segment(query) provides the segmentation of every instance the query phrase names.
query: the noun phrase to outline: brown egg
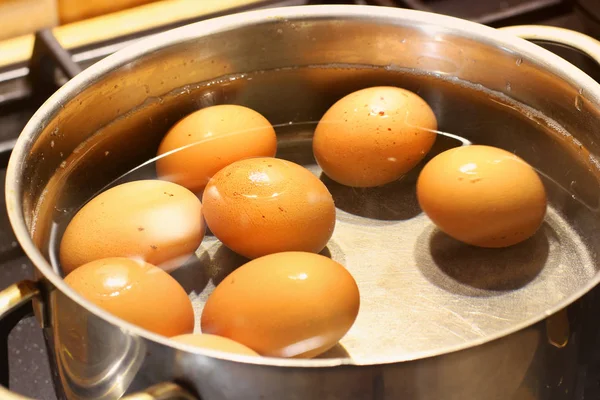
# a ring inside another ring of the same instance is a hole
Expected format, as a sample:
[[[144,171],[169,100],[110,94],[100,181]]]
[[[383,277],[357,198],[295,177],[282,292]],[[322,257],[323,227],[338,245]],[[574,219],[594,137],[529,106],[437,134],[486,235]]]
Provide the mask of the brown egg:
[[[174,337],[171,339],[181,343],[209,349],[238,354],[258,356],[258,353],[243,345],[230,339],[224,337],[208,334],[186,334]]]
[[[285,252],[265,256],[249,262],[234,271],[221,282],[209,297],[202,314],[201,323],[202,332],[227,337],[245,345],[262,355],[280,357],[313,357],[333,347],[349,330],[357,317],[360,301],[358,288],[352,276],[342,265],[326,257],[317,254],[300,252]]]
[[[412,92],[397,87],[373,87],[354,92],[337,101],[322,117],[314,133],[313,149],[316,160],[327,176],[339,183],[354,187],[370,187],[379,186],[397,180],[422,160],[431,148],[436,138],[437,122],[434,113],[425,101]]]
[[[105,310],[131,323],[153,332],[169,337],[193,332],[194,325],[194,317],[192,305],[186,293],[176,280],[161,269],[150,264],[122,257],[115,257],[98,260],[88,263],[73,271],[65,278],[65,282],[84,297]]]
[[[126,183],[112,188],[98,195],[83,207],[70,222],[63,236],[60,247],[60,261],[65,274],[86,263],[108,257],[127,257],[140,259],[165,269],[171,269],[180,265],[193,254],[202,241],[205,231],[201,202],[192,192],[176,184],[157,180],[143,180]]]
[[[535,233],[543,221],[546,210],[546,196],[544,186],[535,170],[523,160],[510,152],[489,146],[473,145],[448,150],[434,157],[422,170],[417,183],[417,194],[420,205],[423,210],[439,229],[458,240],[475,246],[496,248],[510,246],[525,240]]]
[[[159,146],[158,156],[186,146],[190,146],[183,150],[175,152],[157,161],[157,172],[160,178],[177,183],[196,193],[200,193],[213,175],[218,171],[231,163],[245,158],[267,156],[271,157],[275,155],[277,144],[275,131],[269,121],[256,111],[239,105],[217,105],[202,109],[191,114],[184,118],[171,128]]]
[[[333,232],[335,224],[335,208],[332,197],[323,183],[308,170],[292,162],[273,158],[256,158],[236,162],[226,167],[214,175],[203,194],[204,216],[211,231],[221,242],[234,251],[248,258],[254,258],[273,253],[285,251],[298,251],[319,252],[325,247]]]

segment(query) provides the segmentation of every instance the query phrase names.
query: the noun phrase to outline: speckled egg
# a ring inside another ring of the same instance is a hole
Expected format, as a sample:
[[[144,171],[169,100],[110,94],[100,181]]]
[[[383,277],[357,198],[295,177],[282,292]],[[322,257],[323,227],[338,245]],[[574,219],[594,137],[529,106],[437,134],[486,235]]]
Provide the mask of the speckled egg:
[[[205,228],[200,200],[191,192],[185,188],[173,183],[156,180],[141,180],[118,185],[98,195],[82,207],[68,224],[61,241],[59,254],[63,272],[67,274],[82,265],[92,261],[108,257],[128,257],[138,259],[169,270],[179,266],[189,258],[199,246],[204,236]]]
[[[202,332],[227,337],[243,344],[264,356],[310,358],[322,353],[334,346],[350,329],[358,315],[360,303],[359,290],[351,274],[340,264],[322,255],[302,252],[283,252],[255,259],[238,268],[223,280],[209,297],[202,314],[201,323]]]
[[[116,257],[97,260],[82,266],[72,272],[65,278],[65,282],[81,295],[100,307],[120,318],[148,330],[168,337],[191,333],[194,327],[194,316],[191,302],[184,290],[175,279],[161,269],[147,263],[126,258]]]
[[[437,121],[433,111],[423,99],[414,93],[397,87],[373,87],[354,92],[344,97],[331,106],[321,119],[314,133],[313,149],[316,160],[327,176],[341,184],[354,187],[370,187],[379,186],[397,180],[414,167],[422,160],[431,148],[436,139]]]
[[[525,161],[511,152],[490,146],[474,145],[450,149],[436,156],[423,169],[417,181],[417,195],[420,206],[427,215],[442,231],[458,240],[475,246],[496,248],[510,246],[523,241],[530,237],[538,230],[544,219],[547,203],[544,185],[535,170]]]
[[[162,141],[158,150],[158,155],[170,154],[157,160],[156,164],[158,176],[162,179],[177,183],[196,193],[200,193],[213,175],[219,170],[235,161],[250,157],[275,156],[277,141],[275,132],[269,121],[259,113],[247,107],[237,105],[227,104],[207,107],[188,115],[171,128]]]
[[[302,166],[289,161],[273,158],[255,158],[238,161],[222,169],[210,180],[203,194],[203,211],[207,224],[214,235],[232,250],[248,258],[254,258],[273,253],[288,251],[319,252],[324,248],[332,235],[335,224],[335,206],[331,195],[324,184],[314,175]]]

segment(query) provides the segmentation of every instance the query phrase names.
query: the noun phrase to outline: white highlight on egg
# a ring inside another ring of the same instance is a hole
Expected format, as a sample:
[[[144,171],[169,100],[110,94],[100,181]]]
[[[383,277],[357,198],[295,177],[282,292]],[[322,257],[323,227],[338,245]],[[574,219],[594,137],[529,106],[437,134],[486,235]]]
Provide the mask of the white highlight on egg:
[[[221,198],[220,192],[216,186],[212,186],[208,188],[207,191],[210,195],[210,196],[215,198],[216,199],[220,200]]]
[[[313,204],[323,202],[327,202],[331,201],[331,197],[328,196],[321,193],[312,192],[308,192],[310,193],[307,193],[307,200],[309,204]]]
[[[463,165],[458,169],[463,173],[471,175],[476,174],[475,170],[477,169],[477,164],[473,163],[468,163]]]
[[[296,275],[288,275],[288,279],[289,278],[293,280],[306,280],[308,277],[309,276],[305,273],[300,273]]]
[[[125,285],[127,281],[124,277],[120,276],[114,276],[112,277],[108,277],[105,281],[105,285],[113,289],[117,288],[121,288]]]
[[[254,171],[249,174],[249,178],[252,182],[257,183],[266,183],[270,181],[269,175],[265,173],[260,171]]]
[[[321,336],[317,336],[301,341],[300,341],[283,348],[279,353],[279,357],[285,357],[287,358],[292,357],[311,351],[320,347],[324,345],[330,341],[330,339]]]

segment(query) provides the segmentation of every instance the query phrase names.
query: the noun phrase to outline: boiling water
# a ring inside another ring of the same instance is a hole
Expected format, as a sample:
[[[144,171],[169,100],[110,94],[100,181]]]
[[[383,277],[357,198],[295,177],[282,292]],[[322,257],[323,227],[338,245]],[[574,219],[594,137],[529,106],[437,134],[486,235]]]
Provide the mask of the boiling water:
[[[361,293],[361,309],[355,324],[340,344],[322,357],[350,357],[356,364],[409,359],[428,352],[435,352],[478,341],[508,330],[521,323],[542,315],[581,288],[596,274],[596,243],[592,238],[597,229],[598,185],[593,164],[583,153],[576,153],[580,145],[554,122],[500,94],[456,80],[404,71],[339,66],[334,68],[300,68],[246,74],[185,88],[148,101],[101,131],[89,142],[80,146],[97,164],[84,175],[70,172],[70,187],[59,200],[50,235],[48,256],[59,272],[57,252],[61,234],[73,213],[95,194],[117,184],[140,179],[156,178],[154,158],[161,137],[178,119],[198,108],[225,103],[243,104],[258,111],[273,123],[278,134],[278,156],[303,165],[324,181],[334,198],[337,209],[337,224],[333,236],[324,252],[344,265],[355,277]],[[506,249],[477,249],[456,242],[437,230],[419,208],[415,192],[416,177],[425,162],[446,149],[470,143],[493,145],[515,152],[538,170],[546,186],[550,204],[545,222],[537,234],[528,241]],[[397,182],[373,189],[348,188],[332,181],[322,174],[313,157],[311,139],[317,121],[336,100],[355,90],[375,85],[393,85],[411,90],[425,99],[435,112],[439,127],[439,135],[433,148],[422,163]],[[229,250],[209,233],[192,259],[172,274],[185,288],[193,302],[198,323],[205,299],[224,277],[247,260]],[[136,132],[124,131],[132,119],[138,121]]]

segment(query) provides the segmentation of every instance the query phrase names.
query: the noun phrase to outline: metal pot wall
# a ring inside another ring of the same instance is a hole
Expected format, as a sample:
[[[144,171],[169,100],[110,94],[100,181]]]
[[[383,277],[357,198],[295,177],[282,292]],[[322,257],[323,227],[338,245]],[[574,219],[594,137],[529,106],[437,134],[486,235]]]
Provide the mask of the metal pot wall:
[[[139,390],[147,393],[137,398],[268,399],[411,399],[418,400],[489,399],[539,400],[580,399],[575,391],[582,368],[596,361],[592,350],[600,340],[597,317],[600,307],[596,286],[600,274],[582,280],[578,288],[539,314],[518,322],[497,334],[402,359],[379,357],[360,365],[347,358],[305,360],[255,359],[171,344],[166,339],[119,320],[79,296],[66,285],[47,260],[53,225],[63,211],[72,209],[120,174],[153,156],[159,140],[173,121],[207,101],[219,101],[220,93],[204,93],[204,98],[181,88],[229,74],[311,65],[352,64],[384,67],[394,65],[457,78],[497,91],[549,116],[574,136],[554,139],[536,159],[554,179],[563,180],[567,168],[582,183],[576,195],[595,204],[600,195],[596,157],[600,152],[600,85],[573,66],[541,48],[515,36],[557,42],[580,49],[600,62],[600,44],[589,37],[559,29],[540,27],[513,27],[504,32],[454,18],[413,11],[362,6],[309,6],[252,12],[215,19],[167,32],[112,55],[73,78],[42,106],[22,132],[9,163],[6,188],[8,212],[17,238],[37,268],[36,281],[19,283],[0,293],[1,316],[30,300],[52,348],[61,390],[67,399],[113,399]],[[597,231],[596,220],[579,218],[577,210],[567,210],[566,218],[590,251],[589,267],[596,271]],[[270,113],[295,113],[297,108],[316,115],[322,108],[299,104],[289,112],[281,104]],[[535,149],[534,143],[515,141],[509,147]],[[439,111],[452,100],[439,98],[433,108]],[[320,82],[335,88],[336,82]],[[310,90],[300,85],[292,90]]]

